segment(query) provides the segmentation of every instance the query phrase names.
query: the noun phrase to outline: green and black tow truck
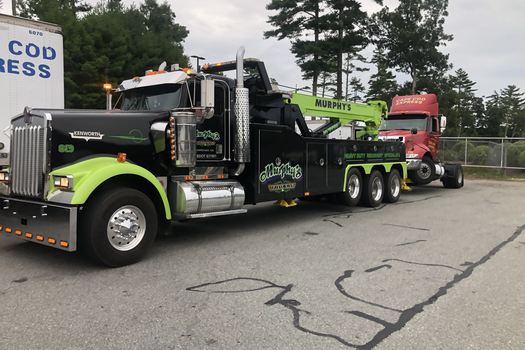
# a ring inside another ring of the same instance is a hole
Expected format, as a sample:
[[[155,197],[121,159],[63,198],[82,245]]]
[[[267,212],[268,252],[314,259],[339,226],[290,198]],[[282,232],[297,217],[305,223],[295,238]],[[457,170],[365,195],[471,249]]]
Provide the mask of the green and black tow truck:
[[[387,112],[386,103],[378,101],[362,104],[281,92],[273,90],[263,62],[253,59],[244,59],[244,49],[240,48],[235,61],[204,65],[201,72],[195,73],[172,66],[170,70],[149,71],[143,76],[124,81],[116,90],[118,100],[113,110],[55,110],[26,108],[22,114],[13,118],[11,128],[11,165],[0,172],[2,208],[0,212],[0,235],[16,237],[67,251],[83,250],[96,260],[108,266],[120,266],[133,263],[141,259],[153,242],[160,226],[172,220],[183,220],[244,213],[248,204],[277,200],[283,206],[294,205],[297,198],[331,195],[343,204],[377,206],[383,201],[394,202],[398,200],[403,179],[407,176],[404,144],[400,142],[376,142],[378,125]],[[327,136],[337,128],[354,121],[363,122],[363,128],[348,139],[332,139]],[[304,115],[325,117],[327,122],[315,130],[310,130]],[[236,79],[222,75],[227,71],[236,71]]]

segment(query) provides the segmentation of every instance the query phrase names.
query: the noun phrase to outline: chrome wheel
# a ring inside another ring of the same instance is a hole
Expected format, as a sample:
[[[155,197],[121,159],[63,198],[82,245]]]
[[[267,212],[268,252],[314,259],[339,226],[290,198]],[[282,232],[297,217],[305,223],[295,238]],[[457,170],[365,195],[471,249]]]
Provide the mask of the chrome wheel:
[[[399,177],[397,174],[393,174],[391,177],[389,186],[390,188],[391,194],[393,198],[396,198],[399,194],[401,190],[401,182]]]
[[[430,177],[432,173],[431,165],[423,161],[420,166],[420,167],[417,171],[418,177],[422,180],[428,180]]]
[[[359,197],[361,187],[360,178],[356,174],[352,174],[354,175],[351,175],[348,181],[348,195],[349,195],[351,199],[355,199]]]
[[[380,177],[376,177],[373,179],[372,186],[372,199],[376,202],[380,201],[382,199],[383,191],[383,183]]]
[[[139,245],[145,236],[146,228],[146,219],[144,214],[137,206],[127,205],[116,210],[111,216],[107,226],[107,237],[112,247],[120,251],[128,251],[133,249]]]

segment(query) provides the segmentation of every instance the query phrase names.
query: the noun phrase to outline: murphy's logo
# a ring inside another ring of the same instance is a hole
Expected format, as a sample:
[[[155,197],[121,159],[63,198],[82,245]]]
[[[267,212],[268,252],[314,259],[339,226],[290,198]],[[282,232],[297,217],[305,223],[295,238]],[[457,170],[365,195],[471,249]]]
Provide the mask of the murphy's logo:
[[[333,109],[343,111],[350,111],[351,109],[351,104],[346,102],[336,101],[332,101],[321,99],[316,99],[315,106],[320,108]]]
[[[86,141],[93,140],[100,140],[105,136],[99,132],[93,131],[75,131],[69,133],[72,139],[82,139]]]
[[[290,162],[285,163],[281,163],[280,160],[275,163],[267,164],[264,169],[260,174],[259,179],[261,183],[265,183],[276,179],[283,180],[287,178],[298,181],[302,178],[303,174],[302,168],[298,165],[293,166]]]

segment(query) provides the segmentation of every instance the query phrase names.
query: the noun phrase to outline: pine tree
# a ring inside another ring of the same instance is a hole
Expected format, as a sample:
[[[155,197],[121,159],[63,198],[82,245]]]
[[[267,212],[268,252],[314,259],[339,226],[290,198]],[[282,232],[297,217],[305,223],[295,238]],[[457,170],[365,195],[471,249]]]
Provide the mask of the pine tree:
[[[313,82],[312,87],[313,94],[317,95],[318,82],[319,76],[322,72],[327,70],[327,61],[325,56],[323,56],[323,51],[320,38],[322,31],[323,12],[322,7],[324,0],[273,0],[265,7],[269,10],[278,12],[269,16],[268,22],[272,25],[274,29],[264,33],[265,38],[275,37],[279,40],[287,38],[291,40],[292,44],[292,50],[303,73],[304,79],[312,79]]]
[[[477,84],[470,79],[467,72],[460,68],[461,69],[456,70],[455,75],[450,77],[450,82],[456,94],[456,101],[455,108],[457,112],[458,119],[457,131],[458,129],[457,137],[462,136],[462,134],[469,136],[475,136],[476,122],[476,99],[475,92],[478,90],[473,87]]]
[[[363,95],[366,90],[360,79],[356,77],[353,77],[350,82],[349,84],[351,89],[352,94],[351,99],[354,102],[359,102],[363,100]],[[350,96],[347,96],[347,100],[348,98]]]
[[[525,135],[525,93],[520,91],[518,87],[514,85],[510,85],[500,92],[501,102],[500,106],[502,106],[503,116],[504,137],[516,137]]]
[[[376,64],[377,72],[371,76],[368,83],[369,87],[368,91],[366,95],[367,99],[376,99],[386,101],[388,104],[396,94],[398,89],[398,85],[394,74],[389,70],[382,51],[376,49],[373,56],[372,62]]]

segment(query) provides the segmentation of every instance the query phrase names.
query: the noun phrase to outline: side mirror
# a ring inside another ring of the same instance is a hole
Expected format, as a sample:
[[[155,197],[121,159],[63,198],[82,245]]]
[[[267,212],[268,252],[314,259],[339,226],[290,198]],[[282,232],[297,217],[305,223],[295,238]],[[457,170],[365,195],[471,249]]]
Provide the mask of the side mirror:
[[[440,119],[440,131],[442,134],[445,130],[447,125],[447,117],[445,116],[441,116]]]
[[[412,128],[411,130],[411,134],[415,134],[413,135],[417,134],[418,131],[417,128]]]
[[[214,108],[215,94],[215,81],[212,79],[206,79],[201,81],[201,107],[206,108]]]

